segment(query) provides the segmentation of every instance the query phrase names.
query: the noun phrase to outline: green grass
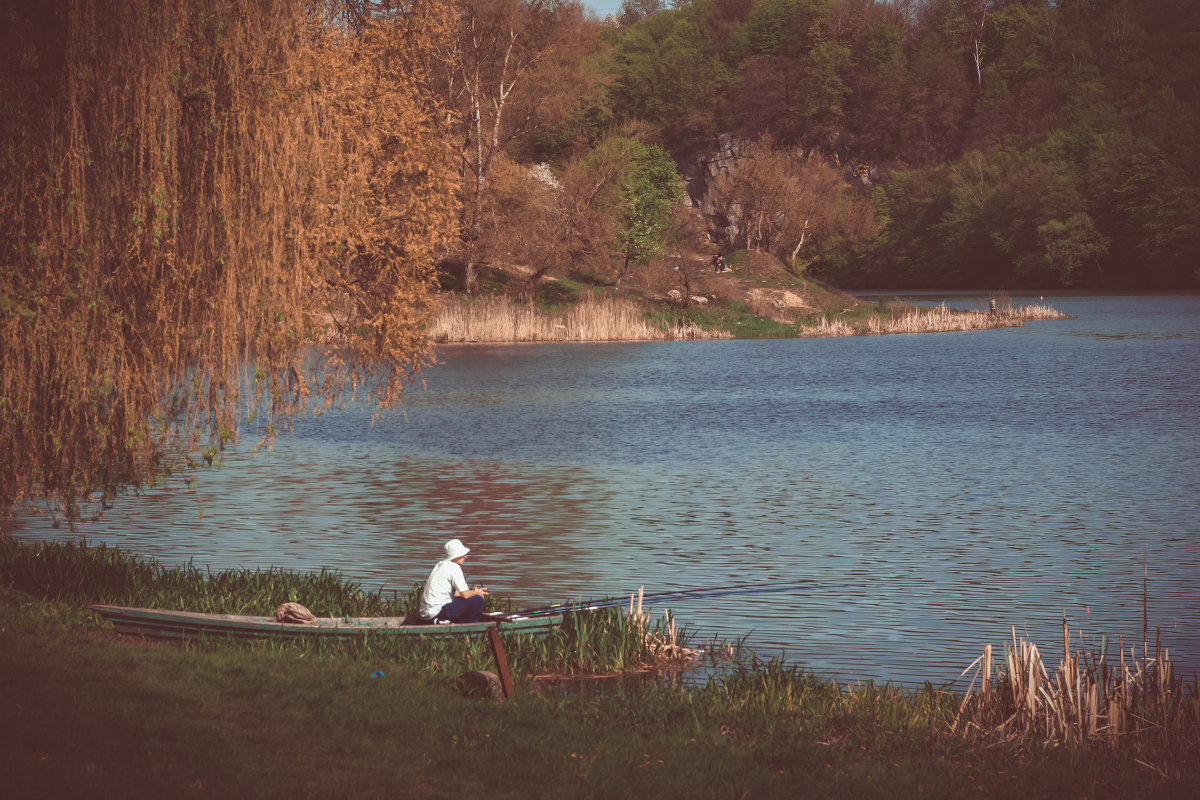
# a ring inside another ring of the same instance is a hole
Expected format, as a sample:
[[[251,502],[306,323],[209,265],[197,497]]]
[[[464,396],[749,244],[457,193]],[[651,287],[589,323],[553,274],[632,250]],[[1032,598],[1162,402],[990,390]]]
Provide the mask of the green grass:
[[[7,797],[332,797],[651,798],[1076,797],[1185,797],[1199,787],[1194,772],[1187,781],[1167,782],[1135,763],[1108,755],[1049,748],[974,750],[964,741],[938,733],[937,720],[954,706],[951,697],[932,689],[913,695],[870,685],[847,690],[777,664],[757,665],[691,690],[630,683],[623,690],[592,696],[519,694],[514,702],[471,701],[456,693],[453,679],[466,663],[422,674],[390,662],[257,649],[128,646],[97,635],[98,627],[80,609],[0,588],[0,789]]]
[[[272,616],[276,607],[285,602],[299,602],[318,616],[404,616],[416,613],[422,588],[418,583],[406,594],[367,591],[330,570],[313,573],[294,573],[281,570],[228,570],[214,573],[191,565],[169,568],[110,547],[70,541],[24,544],[11,539],[0,541],[0,584],[43,598],[81,607],[91,602],[215,613]],[[664,639],[665,621],[634,623],[623,609],[610,609],[579,616],[569,615],[560,629],[543,638],[509,634],[503,638],[511,670],[521,675],[552,673],[611,673],[655,663],[655,643]],[[446,663],[483,663],[492,657],[484,637],[423,637],[416,641],[370,631],[349,642],[332,642],[319,638],[277,643],[237,643],[238,647],[296,652],[302,655],[336,655],[363,660],[385,658],[415,670],[437,670]],[[486,610],[512,610],[506,600],[489,595]],[[202,646],[222,646],[224,641],[203,641]]]
[[[795,326],[770,320],[755,315],[745,303],[732,302],[724,306],[676,308],[664,308],[650,312],[645,316],[653,324],[673,326],[681,324],[694,324],[705,329],[720,329],[730,331],[737,339],[776,338],[787,338],[795,335]]]
[[[533,694],[530,676],[540,671],[612,671],[653,658],[643,629],[620,610],[571,618],[556,637],[506,637],[505,648],[518,681],[515,702],[469,701],[456,690],[456,677],[471,669],[495,669],[484,637],[407,641],[367,635],[349,647],[317,643],[236,643],[214,638],[179,646],[142,646],[119,639],[83,605],[90,600],[176,596],[184,608],[199,602],[255,610],[289,590],[319,587],[330,609],[341,603],[367,607],[384,600],[325,572],[314,575],[170,570],[110,548],[64,543],[29,546],[0,541],[0,794],[7,797],[446,797],[481,793],[490,797],[847,797],[1192,797],[1200,790],[1195,724],[1170,734],[1173,745],[1149,750],[1118,741],[1092,749],[1028,739],[952,734],[962,697],[931,685],[913,692],[874,684],[840,686],[783,663],[749,660],[695,686],[628,680],[599,691]],[[1200,708],[1194,689],[1180,699]]]
[[[744,250],[736,250],[722,256],[722,259],[728,268],[736,270],[742,266],[750,256],[750,251]]]
[[[315,573],[295,573],[282,570],[229,570],[214,572],[191,565],[170,568],[105,545],[90,546],[79,541],[59,541],[26,546],[11,538],[0,541],[0,583],[50,599],[146,607],[176,608],[209,613],[271,615],[279,604],[290,601],[302,603],[318,616],[402,616],[415,610],[416,596],[370,591],[328,569]]]
[[[561,279],[554,281],[543,281],[536,287],[534,299],[538,308],[547,313],[561,313],[579,301],[581,292],[588,288],[578,282],[567,279]]]

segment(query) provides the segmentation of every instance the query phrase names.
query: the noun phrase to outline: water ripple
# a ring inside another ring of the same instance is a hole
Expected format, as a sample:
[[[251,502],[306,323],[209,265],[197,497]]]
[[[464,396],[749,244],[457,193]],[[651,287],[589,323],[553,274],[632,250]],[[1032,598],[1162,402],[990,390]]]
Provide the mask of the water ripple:
[[[269,453],[232,452],[223,469],[202,474],[195,493],[179,485],[120,500],[100,524],[81,527],[77,535],[119,543],[171,563],[303,569],[332,567],[371,587],[406,588],[423,579],[447,537],[461,537],[474,548],[468,578],[531,604],[623,594],[644,585],[649,592],[808,580],[810,589],[678,603],[674,610],[699,636],[746,640],[751,646],[843,680],[952,681],[989,643],[1032,637],[1053,656],[1065,617],[1079,646],[1093,646],[1102,633],[1127,645],[1142,642],[1144,570],[1148,570],[1148,616],[1185,670],[1200,670],[1200,445],[1200,355],[1191,341],[1200,330],[1200,300],[1192,297],[1064,298],[1054,304],[1078,319],[982,333],[819,340],[748,341],[622,345],[452,348],[401,413],[378,420],[356,405],[301,423]],[[18,536],[50,538],[64,535],[28,514],[5,524]]]

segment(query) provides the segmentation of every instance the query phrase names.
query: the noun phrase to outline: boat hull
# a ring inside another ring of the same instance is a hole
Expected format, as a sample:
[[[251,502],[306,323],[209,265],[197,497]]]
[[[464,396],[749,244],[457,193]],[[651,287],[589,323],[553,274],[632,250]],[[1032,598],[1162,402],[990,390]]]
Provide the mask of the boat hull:
[[[242,639],[282,639],[313,638],[347,640],[367,634],[373,635],[427,637],[467,636],[486,632],[489,627],[496,626],[504,634],[546,635],[562,624],[562,615],[528,617],[496,614],[478,622],[439,625],[427,624],[406,624],[405,617],[362,617],[320,618],[306,624],[280,622],[270,617],[218,614],[116,606],[103,604],[91,604],[86,607],[112,623],[117,633],[159,639],[189,639],[201,637],[230,637]]]

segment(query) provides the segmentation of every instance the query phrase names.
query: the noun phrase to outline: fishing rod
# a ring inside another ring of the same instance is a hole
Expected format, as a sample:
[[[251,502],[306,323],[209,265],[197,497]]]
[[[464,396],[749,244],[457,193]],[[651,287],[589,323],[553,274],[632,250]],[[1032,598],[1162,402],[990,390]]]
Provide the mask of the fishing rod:
[[[681,590],[643,595],[640,601],[644,604],[657,605],[685,600],[708,599],[719,597],[795,591],[802,589],[821,590],[858,587],[863,584],[814,584],[809,580],[764,586],[760,584],[719,587],[691,590]],[[630,597],[608,597],[592,601],[567,602],[513,612],[512,614],[526,617],[619,607],[623,606],[630,602]]]

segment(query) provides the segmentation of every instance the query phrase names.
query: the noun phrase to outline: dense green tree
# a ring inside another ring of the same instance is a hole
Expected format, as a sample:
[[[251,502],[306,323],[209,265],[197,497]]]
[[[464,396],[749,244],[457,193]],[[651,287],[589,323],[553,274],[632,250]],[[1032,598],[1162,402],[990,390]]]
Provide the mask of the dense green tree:
[[[917,170],[894,173],[880,190],[883,230],[872,253],[844,272],[868,283],[875,276],[949,285],[1026,285],[1185,286],[1196,282],[1190,254],[1197,251],[1200,175],[1197,34],[1194,26],[1178,25],[1188,9],[1181,0],[1058,2],[1019,0],[987,5],[979,74],[954,22],[963,19],[965,5],[935,1],[925,5],[902,49],[907,64],[906,97],[893,151],[880,148],[862,116],[851,120],[858,143],[908,162]],[[853,80],[854,103],[876,87],[860,72]]]
[[[731,78],[728,69],[712,50],[698,21],[699,10],[689,7],[656,14],[621,32],[614,42],[615,88],[615,107],[621,116],[646,122],[662,133],[664,140],[679,142],[708,139],[718,130],[714,114],[719,93]]]
[[[755,4],[742,22],[733,27],[729,36],[728,52],[731,62],[737,64],[749,58],[769,58],[777,55],[797,60],[810,50],[819,36],[819,25],[828,12],[829,0],[761,0]]]
[[[666,5],[660,0],[623,0],[617,18],[618,22],[624,26],[629,26],[664,9]]]
[[[632,163],[620,186],[620,199],[614,219],[615,242],[621,265],[616,278],[617,286],[631,266],[644,266],[663,251],[667,241],[667,232],[672,208],[682,197],[681,179],[674,162],[662,147],[630,141]]]
[[[1085,268],[1090,264],[1099,265],[1101,257],[1107,253],[1108,240],[1096,230],[1093,220],[1085,213],[1079,212],[1064,221],[1052,220],[1038,227],[1038,241],[1044,246],[1041,256],[1047,266],[1052,272],[1052,279],[1062,285],[1073,286],[1081,282]]]
[[[662,147],[645,143],[629,135],[615,134],[608,137],[579,162],[578,169],[569,170],[568,185],[582,189],[575,192],[586,196],[576,205],[588,208],[590,215],[603,222],[605,247],[617,264],[615,279],[617,285],[632,267],[646,265],[666,247],[672,207],[682,198],[681,180],[674,162]]]

